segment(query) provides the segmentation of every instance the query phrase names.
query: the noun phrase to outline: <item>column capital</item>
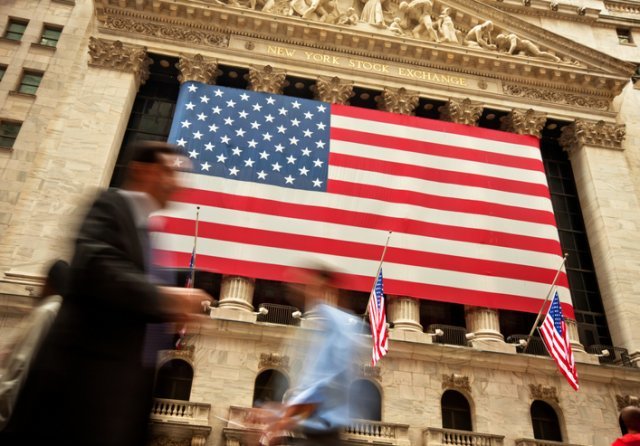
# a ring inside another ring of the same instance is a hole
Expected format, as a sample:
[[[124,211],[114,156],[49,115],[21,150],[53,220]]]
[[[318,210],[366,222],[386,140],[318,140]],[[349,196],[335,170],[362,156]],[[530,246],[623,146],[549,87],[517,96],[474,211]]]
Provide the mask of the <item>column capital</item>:
[[[422,332],[422,326],[420,323],[420,302],[418,299],[405,296],[388,295],[388,320],[393,323],[394,329]]]
[[[147,55],[147,48],[143,46],[125,44],[118,40],[114,41],[100,38],[90,37],[89,48],[89,53],[90,59],[88,63],[91,66],[125,72],[129,72],[134,74],[137,87],[145,83],[149,76],[149,67],[153,62]]]
[[[352,81],[345,81],[336,76],[331,78],[322,76],[317,79],[315,86],[315,95],[316,99],[327,102],[337,104],[348,105],[350,98],[354,96]]]
[[[178,80],[181,84],[190,81],[200,82],[206,84],[215,84],[215,79],[217,76],[217,68],[218,64],[217,60],[205,58],[200,54],[196,54],[194,55],[181,55],[176,66],[180,72]]]
[[[440,108],[441,119],[452,122],[469,125],[476,126],[483,110],[483,104],[479,102],[475,102],[468,98],[462,99],[454,98],[450,98],[448,102]]]
[[[513,109],[502,121],[502,130],[522,135],[529,135],[541,138],[543,129],[547,119],[547,113],[537,112],[532,109],[525,110],[521,109]]]
[[[396,89],[385,88],[380,97],[378,105],[380,109],[389,112],[407,115],[414,115],[415,109],[418,105],[419,99],[417,92],[411,91],[403,87]]]
[[[276,69],[269,65],[268,65],[261,68],[251,67],[248,74],[249,80],[249,90],[253,91],[278,94],[282,94],[285,83],[286,72],[284,70]]]
[[[584,145],[618,150],[622,150],[621,144],[625,137],[626,133],[626,128],[624,124],[608,123],[601,120],[597,121],[579,119],[562,128],[562,132],[559,141],[564,150],[571,153],[582,148]]]
[[[255,279],[239,276],[230,276],[224,275],[222,279],[218,309],[222,309],[226,308],[248,312],[253,312],[253,307],[252,303],[255,286]]]

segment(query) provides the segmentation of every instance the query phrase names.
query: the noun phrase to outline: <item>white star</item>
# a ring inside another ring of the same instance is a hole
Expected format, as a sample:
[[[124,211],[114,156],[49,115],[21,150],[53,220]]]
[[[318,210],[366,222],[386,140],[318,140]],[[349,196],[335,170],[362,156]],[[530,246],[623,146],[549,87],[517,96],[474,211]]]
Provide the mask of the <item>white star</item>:
[[[186,109],[189,110],[194,110],[195,106],[196,105],[191,102],[190,102],[186,104],[185,105]]]
[[[197,115],[198,120],[201,121],[205,121],[207,117],[208,116],[203,113],[201,113]]]
[[[225,162],[227,158],[224,154],[221,154],[217,156],[217,160],[219,163],[223,163]]]
[[[288,111],[286,108],[282,107],[283,108],[278,109],[279,114],[285,116],[287,115]]]
[[[234,166],[228,170],[230,175],[237,176],[239,169],[238,169]]]
[[[176,144],[181,147],[186,147],[186,143],[187,141],[182,138],[180,138],[180,139],[176,141]]]
[[[189,128],[191,124],[191,122],[187,120],[185,120],[181,122],[181,127],[184,128]]]
[[[291,137],[293,138],[289,138],[290,144],[294,145],[298,145],[296,144],[300,141],[295,137]]]
[[[307,173],[310,171],[305,167],[303,166],[302,168],[298,169],[300,173],[300,175],[308,176],[307,175]]]
[[[221,97],[225,94],[224,93],[222,90],[218,89],[214,91],[214,95],[217,97]]]
[[[297,100],[292,103],[292,107],[295,109],[299,109],[301,105],[302,104],[297,101]]]
[[[316,124],[319,130],[324,130],[326,126],[323,122],[320,122]]]
[[[326,107],[323,105],[319,105],[317,108],[318,112],[324,112],[326,111]]]
[[[213,151],[213,150],[215,146],[210,142],[209,142],[204,146],[206,151]]]
[[[321,186],[323,182],[317,178],[316,179],[316,180],[311,181],[313,182],[313,186],[316,187],[321,187]]]
[[[242,93],[240,96],[241,100],[244,101],[248,101],[249,97],[249,95],[245,93]]]
[[[201,166],[201,170],[209,171],[209,168],[212,166],[207,162],[205,160],[205,163],[202,163]]]
[[[277,127],[278,133],[284,133],[286,132],[286,128],[283,126],[281,125]]]
[[[317,147],[320,148],[324,148],[325,146],[325,142],[321,141],[317,141],[316,144]]]
[[[230,142],[230,138],[226,135],[225,135],[221,137],[221,142],[225,144],[228,144]]]
[[[275,103],[275,99],[272,97],[268,97],[266,100],[266,102],[270,105],[276,104]]]
[[[246,119],[246,118],[248,115],[249,114],[245,111],[243,110],[238,113],[240,117],[241,118]]]
[[[258,178],[259,179],[265,180],[268,174],[262,170],[259,172],[257,172]]]
[[[279,171],[281,170],[282,166],[280,164],[276,162],[277,163],[272,164],[272,170],[280,172]]]
[[[252,106],[252,107],[254,111],[261,111],[262,107],[263,106],[257,103]]]
[[[267,132],[262,135],[263,136],[263,140],[270,141],[272,137],[273,136],[269,133]]]
[[[227,106],[227,107],[232,108],[237,104],[232,100],[230,100],[226,102]]]
[[[213,124],[209,126],[209,130],[212,132],[217,132],[218,128],[218,126],[214,124]]]
[[[263,151],[259,153],[260,157],[260,159],[265,159],[265,160],[269,158],[270,154],[268,152],[264,151]]]
[[[301,151],[303,156],[310,156],[311,150],[306,147]]]
[[[174,159],[173,166],[176,167],[182,167],[183,162],[184,162],[182,158],[179,156],[178,156]]]
[[[240,155],[242,151],[239,147],[236,146],[232,151],[233,155],[240,156]]]
[[[249,141],[248,140],[248,144],[249,148],[256,148],[258,143],[253,139]]]
[[[220,107],[216,106],[212,108],[212,112],[215,114],[220,114],[222,110]]]
[[[193,84],[190,84],[188,87],[188,91],[191,92],[195,92],[197,91],[197,87]]]
[[[267,122],[273,122],[274,118],[271,114],[269,114],[265,116],[266,123]]]
[[[324,162],[318,158],[319,159],[314,160],[313,163],[314,163],[314,167],[322,167],[322,166]]]
[[[307,129],[303,131],[304,136],[307,137],[311,137],[313,133],[313,132],[308,129]]]
[[[277,144],[275,147],[275,151],[277,152],[281,152],[281,153],[283,152],[285,147],[281,144]]]
[[[245,160],[244,159],[245,167],[253,167],[253,164],[256,162],[250,158]]]
[[[291,175],[287,175],[289,176],[285,177],[286,184],[293,184],[293,183],[295,179],[295,177],[294,179]]]
[[[311,119],[313,118],[313,114],[311,112],[308,112],[304,113],[305,118],[310,120]]]
[[[196,139],[200,140],[203,135],[203,134],[198,131],[197,130],[194,134],[193,132],[193,138]]]
[[[189,158],[194,158],[194,159],[198,157],[199,153],[195,149],[187,153],[189,153]]]
[[[209,99],[209,97],[205,95],[200,97],[201,103],[208,103]]]
[[[251,128],[253,129],[257,129],[262,125],[256,121],[255,121],[251,123]]]
[[[296,119],[295,119],[291,120],[292,127],[293,126],[298,127],[300,123],[300,121]]]
[[[236,131],[235,131],[237,136],[242,137],[243,137],[246,132],[243,129],[239,128],[241,129],[236,129]]]
[[[234,121],[231,117],[228,117],[224,119],[225,124],[228,125],[232,125]]]
[[[298,158],[296,158],[292,155],[290,155],[290,156],[285,159],[287,159],[287,163],[290,164],[294,164],[297,159]]]

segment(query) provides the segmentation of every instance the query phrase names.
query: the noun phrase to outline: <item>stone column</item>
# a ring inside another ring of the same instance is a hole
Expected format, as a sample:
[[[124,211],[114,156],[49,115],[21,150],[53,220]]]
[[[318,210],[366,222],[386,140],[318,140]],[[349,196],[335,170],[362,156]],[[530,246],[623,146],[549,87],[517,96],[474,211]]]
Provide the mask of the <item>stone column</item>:
[[[484,307],[465,306],[465,319],[467,331],[474,334],[473,341],[480,341],[503,342],[504,338],[500,331],[499,314],[498,310]]]
[[[126,44],[119,41],[91,38],[87,49],[83,40],[69,41],[68,52],[82,53],[88,51],[88,69],[67,64],[51,64],[25,119],[19,138],[6,165],[3,179],[9,181],[16,193],[9,192],[11,219],[0,226],[0,294],[27,295],[31,282],[42,276],[46,267],[53,258],[69,258],[71,246],[68,242],[89,198],[94,195],[96,189],[106,187],[109,183],[137,91],[149,76],[149,65],[153,62],[147,56],[145,47]]]
[[[253,307],[252,303],[255,285],[255,280],[249,278],[238,276],[223,276],[221,286],[219,303],[218,308],[223,309],[233,309],[248,312],[253,312]]]
[[[503,118],[501,122],[502,126],[502,130],[523,135],[531,135],[540,138],[548,116],[544,113],[536,112],[531,109],[527,110],[513,109],[510,114]]]
[[[407,115],[414,115],[417,106],[419,101],[419,95],[402,87],[398,89],[393,89],[385,88],[379,99],[378,106],[380,109],[388,112],[397,113]]]
[[[326,304],[332,306],[337,306],[339,293],[339,290],[335,288],[327,288],[321,296],[317,296],[306,298],[305,303],[305,309],[304,316],[305,320],[310,321],[317,320],[319,318],[315,311],[314,306],[320,304]]]
[[[414,298],[403,296],[396,296],[390,295],[388,298],[388,321],[393,323],[394,329],[412,331],[422,332],[423,328],[420,323],[420,300]]]
[[[625,135],[625,125],[597,121],[578,120],[563,128],[560,143],[569,154],[597,276],[603,303],[614,345],[627,348],[633,358],[640,358],[640,332],[635,328],[640,316],[640,308],[637,304],[638,293],[637,280],[637,266],[640,262],[640,241],[637,236],[640,226],[640,206],[634,182],[622,143]]]
[[[249,85],[248,89],[252,91],[281,94],[285,85],[286,79],[286,74],[284,70],[275,69],[269,65],[261,68],[251,67],[248,74],[249,81]]]
[[[206,84],[215,84],[215,80],[218,74],[217,69],[218,64],[216,60],[212,59],[207,59],[199,54],[191,56],[181,56],[176,66],[180,72],[178,79],[181,84],[189,81],[200,82]]]
[[[326,77],[318,77],[314,90],[316,99],[327,102],[337,104],[348,105],[350,98],[354,96],[353,87],[353,82],[347,81],[343,81],[337,77],[330,78]]]
[[[580,342],[579,338],[579,334],[577,325],[577,321],[573,319],[565,318],[566,328],[567,326],[569,340],[572,348],[573,353],[580,352],[585,353],[585,348]]]
[[[440,118],[443,120],[467,125],[476,126],[483,110],[483,103],[471,101],[469,98],[462,99],[450,98],[446,105],[443,106],[439,109],[440,113]]]

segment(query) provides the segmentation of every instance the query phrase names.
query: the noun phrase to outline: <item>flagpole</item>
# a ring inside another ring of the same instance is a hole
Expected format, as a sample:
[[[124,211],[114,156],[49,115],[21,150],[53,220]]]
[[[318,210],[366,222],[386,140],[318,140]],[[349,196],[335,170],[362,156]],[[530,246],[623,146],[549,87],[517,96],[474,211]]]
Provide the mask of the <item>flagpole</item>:
[[[547,303],[556,284],[556,282],[566,261],[568,257],[568,253],[565,253],[562,260],[561,264],[558,269],[554,278],[544,301],[538,313],[537,317],[529,334],[525,342],[523,352],[525,352],[528,346],[529,342],[535,331],[540,320],[543,311]]]
[[[379,263],[376,273],[374,277],[373,285],[370,293],[369,298],[366,309],[364,315],[367,316],[369,310],[369,304],[378,279],[380,273],[386,252],[390,239],[392,231],[388,231],[388,235]]]
[[[193,256],[191,269],[190,273],[191,277],[191,287],[194,288],[195,280],[195,270],[197,251],[196,252],[197,246],[199,218],[200,206],[197,206],[196,219],[195,224],[194,243],[192,256]]]

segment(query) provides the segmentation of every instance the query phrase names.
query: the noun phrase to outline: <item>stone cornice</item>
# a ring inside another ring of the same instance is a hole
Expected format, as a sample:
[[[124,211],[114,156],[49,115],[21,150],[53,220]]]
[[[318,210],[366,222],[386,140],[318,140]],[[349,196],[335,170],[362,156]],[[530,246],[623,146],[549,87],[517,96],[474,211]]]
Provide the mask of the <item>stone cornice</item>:
[[[624,124],[607,123],[603,121],[591,121],[579,119],[567,126],[563,127],[559,142],[564,149],[570,153],[583,147],[587,146],[621,150],[621,144],[625,137],[626,130]]]
[[[507,12],[520,15],[536,16],[540,16],[569,21],[588,23],[594,23],[598,18],[600,13],[600,9],[579,6],[564,1],[552,0],[492,0],[492,5],[498,9]]]
[[[125,72],[129,72],[134,74],[136,83],[138,87],[148,79],[149,75],[149,66],[154,62],[146,55],[146,47],[124,44],[120,41],[115,41],[92,37],[91,36],[89,44],[90,66]]]

